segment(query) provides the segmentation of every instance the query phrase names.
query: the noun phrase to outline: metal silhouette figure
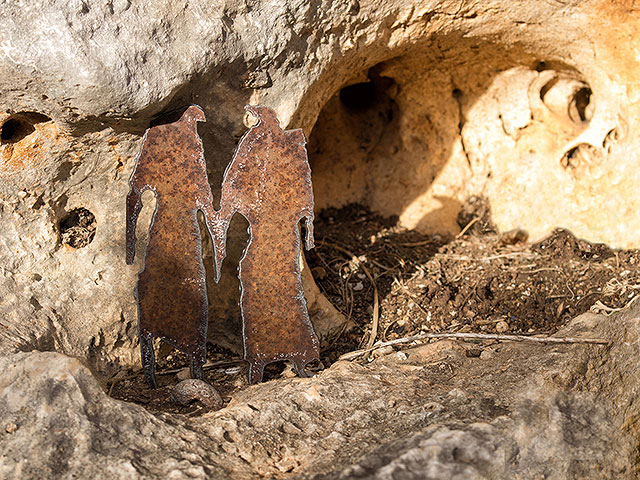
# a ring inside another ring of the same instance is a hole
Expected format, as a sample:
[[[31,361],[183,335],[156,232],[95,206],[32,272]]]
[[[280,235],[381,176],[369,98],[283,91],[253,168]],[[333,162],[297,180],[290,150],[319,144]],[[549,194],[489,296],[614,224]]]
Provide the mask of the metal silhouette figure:
[[[314,248],[313,227],[314,211],[311,173],[307,158],[304,135],[301,129],[285,131],[281,129],[275,112],[266,106],[248,106],[244,108],[257,117],[258,123],[245,134],[224,174],[220,209],[214,227],[216,268],[218,272],[225,256],[225,242],[227,229],[232,216],[237,212],[249,221],[250,240],[238,267],[241,291],[240,303],[243,322],[244,357],[249,363],[249,383],[261,382],[265,365],[278,360],[290,360],[299,376],[307,376],[304,367],[308,362],[319,359],[319,344],[308,315],[301,278],[299,261],[301,236],[299,222],[304,219],[306,226],[306,248]]]
[[[201,233],[197,218],[198,210],[204,214],[209,229],[215,218],[201,140],[197,132],[197,122],[206,120],[200,106],[192,105],[186,108],[168,115],[147,130],[144,136],[142,148],[136,160],[135,169],[130,179],[130,190],[126,202],[126,263],[133,264],[136,243],[135,228],[142,205],[141,196],[145,190],[153,190],[157,202],[149,233],[149,241],[144,262],[144,269],[140,272],[135,294],[138,304],[139,331],[142,362],[147,381],[152,388],[157,387],[154,372],[155,357],[152,342],[154,336],[162,339],[190,356],[192,378],[201,378],[206,355],[206,339],[208,318],[207,293],[201,246]]]

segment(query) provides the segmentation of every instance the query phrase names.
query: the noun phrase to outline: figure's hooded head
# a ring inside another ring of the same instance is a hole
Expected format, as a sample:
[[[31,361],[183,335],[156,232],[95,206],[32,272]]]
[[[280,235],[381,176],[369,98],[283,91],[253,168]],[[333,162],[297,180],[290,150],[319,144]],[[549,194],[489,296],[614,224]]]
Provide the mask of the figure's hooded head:
[[[206,122],[206,118],[204,112],[200,106],[193,104],[189,106],[188,106],[183,115],[188,115],[192,117],[195,121],[200,122]]]
[[[164,112],[155,117],[150,124],[151,127],[161,125],[173,123],[180,120],[185,120],[189,119],[198,122],[205,122],[206,120],[203,109],[197,105],[194,104],[167,112]]]
[[[279,122],[276,115],[275,111],[271,108],[266,106],[260,105],[246,105],[245,110],[254,116],[258,119],[258,124],[255,126],[268,126],[280,128]]]

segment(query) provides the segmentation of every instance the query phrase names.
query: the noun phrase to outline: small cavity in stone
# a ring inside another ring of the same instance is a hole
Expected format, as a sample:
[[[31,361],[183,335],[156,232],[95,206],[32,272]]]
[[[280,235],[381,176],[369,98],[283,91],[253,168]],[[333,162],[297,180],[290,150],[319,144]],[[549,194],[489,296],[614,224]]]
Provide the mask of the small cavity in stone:
[[[565,153],[561,160],[561,166],[566,169],[571,169],[575,171],[593,166],[599,164],[601,160],[601,153],[597,148],[592,145],[584,143],[580,143]]]
[[[34,112],[23,112],[12,115],[4,122],[0,128],[0,142],[3,144],[10,144],[18,142],[35,131],[34,124],[50,121],[51,119],[45,115]]]
[[[81,248],[91,243],[95,235],[96,227],[95,215],[85,208],[78,208],[71,211],[60,223],[60,232],[61,242],[74,248]]]
[[[364,110],[369,108],[375,103],[376,97],[376,89],[373,82],[365,82],[348,86],[341,89],[339,94],[340,100],[345,107],[355,110]]]
[[[572,103],[569,110],[570,115],[574,121],[578,121],[585,122],[591,120],[593,114],[592,112],[593,108],[590,109],[592,92],[590,88],[585,86],[577,91],[574,95]]]

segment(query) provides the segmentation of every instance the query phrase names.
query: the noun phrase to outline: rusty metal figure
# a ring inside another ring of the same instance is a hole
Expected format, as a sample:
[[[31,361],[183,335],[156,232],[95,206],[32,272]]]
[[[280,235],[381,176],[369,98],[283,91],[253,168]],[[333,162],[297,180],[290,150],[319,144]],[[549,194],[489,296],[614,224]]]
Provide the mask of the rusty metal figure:
[[[250,240],[239,266],[245,359],[249,362],[249,383],[261,382],[265,365],[278,360],[290,360],[299,376],[307,376],[303,367],[310,361],[319,359],[318,340],[308,316],[300,273],[300,221],[304,218],[306,225],[306,248],[313,248],[313,196],[310,172],[302,129],[283,131],[273,110],[263,106],[248,106],[244,108],[258,118],[258,123],[244,135],[224,175],[219,216],[213,228],[216,245],[215,258],[218,272],[225,255],[226,232],[232,216],[238,211],[249,221]]]
[[[152,388],[156,387],[154,372],[155,357],[152,342],[153,337],[157,336],[190,356],[192,378],[201,378],[203,365],[206,357],[207,307],[207,294],[201,248],[201,233],[197,218],[198,209],[204,214],[208,227],[214,219],[211,189],[208,181],[202,143],[197,131],[197,121],[206,121],[202,109],[194,104],[184,109],[170,114],[146,131],[130,182],[130,189],[126,203],[126,263],[133,264],[136,240],[135,231],[138,216],[142,207],[141,194],[147,190],[154,192],[157,202],[150,230],[143,271],[139,275],[135,296],[138,302],[139,329],[142,363],[147,381]]]

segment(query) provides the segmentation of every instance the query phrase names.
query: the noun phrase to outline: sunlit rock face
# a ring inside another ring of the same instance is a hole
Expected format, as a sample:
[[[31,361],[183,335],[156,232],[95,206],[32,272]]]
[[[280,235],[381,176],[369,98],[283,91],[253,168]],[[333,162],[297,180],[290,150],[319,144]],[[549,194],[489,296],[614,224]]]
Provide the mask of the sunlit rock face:
[[[522,227],[536,240],[561,225],[581,237],[619,247],[640,246],[637,182],[638,64],[640,19],[632,1],[513,2],[501,0],[483,2],[437,1],[260,2],[155,1],[144,3],[117,1],[96,5],[91,2],[15,2],[3,6],[0,33],[0,340],[5,350],[53,350],[85,359],[99,372],[138,362],[136,315],[133,293],[153,206],[152,198],[145,197],[136,266],[124,265],[124,200],[142,134],[154,115],[193,102],[204,108],[208,122],[200,125],[214,196],[218,202],[222,174],[245,127],[244,103],[262,103],[276,108],[283,127],[302,127],[308,137],[317,209],[358,201],[383,214],[398,216],[401,225],[427,232],[457,233],[456,215],[469,197],[480,194],[489,200],[495,222],[502,231]],[[213,283],[209,241],[205,241],[210,307],[210,340],[239,352],[236,268],[247,238],[242,220],[236,219],[231,231],[230,252],[220,284]],[[311,315],[325,339],[343,321],[318,291],[307,271],[304,282]]]

